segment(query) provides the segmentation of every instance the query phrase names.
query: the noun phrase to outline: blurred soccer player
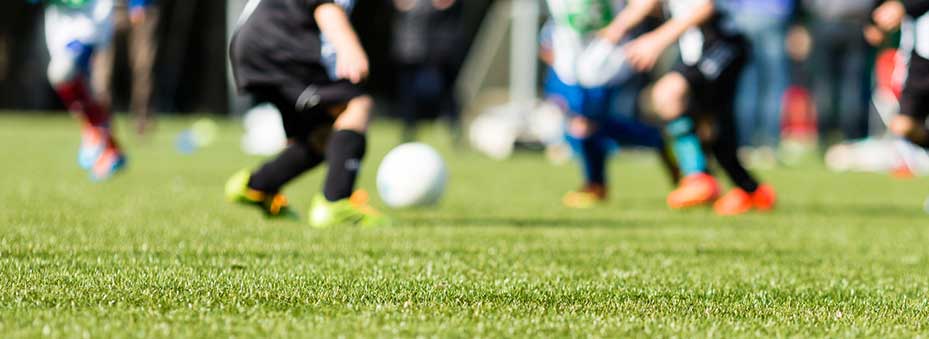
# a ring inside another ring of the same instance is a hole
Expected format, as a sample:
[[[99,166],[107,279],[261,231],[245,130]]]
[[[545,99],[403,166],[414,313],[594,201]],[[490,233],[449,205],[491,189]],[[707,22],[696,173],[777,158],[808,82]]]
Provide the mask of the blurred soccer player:
[[[673,139],[673,147],[685,177],[678,188],[668,196],[668,204],[675,209],[691,207],[715,202],[714,208],[718,214],[727,215],[741,214],[753,210],[768,210],[774,207],[775,193],[770,186],[759,184],[743,166],[737,156],[737,137],[733,105],[739,78],[749,50],[748,43],[736,30],[723,11],[711,0],[668,0],[671,16],[663,25],[626,44],[626,52],[630,63],[640,71],[652,69],[666,49],[677,41],[680,45],[682,61],[669,73],[658,80],[653,89],[653,98],[657,113],[667,122],[665,130]],[[661,4],[661,0],[640,0],[631,2],[601,34],[603,38],[617,42],[629,34],[630,30]],[[707,171],[707,162],[701,148],[701,140],[697,135],[698,120],[708,122],[707,133],[701,133],[706,144],[722,168],[737,187],[718,200],[719,184]]]
[[[248,5],[233,39],[230,50],[235,78],[240,91],[253,95],[257,101],[272,103],[280,110],[289,145],[278,156],[254,171],[240,171],[227,181],[226,194],[231,201],[257,206],[271,217],[295,217],[281,192],[283,186],[325,161],[329,166],[322,192],[312,199],[308,222],[315,227],[327,227],[342,224],[373,226],[382,224],[387,220],[367,205],[367,194],[363,192],[352,193],[366,148],[366,134],[372,101],[358,86],[368,75],[368,59],[350,23],[346,10],[351,8],[351,1],[313,0],[253,0]]]
[[[154,121],[151,110],[152,104],[151,100],[154,90],[154,76],[153,71],[158,45],[157,32],[159,27],[160,11],[154,0],[115,0],[114,17],[117,31],[122,30],[126,37],[129,69],[131,70],[131,88],[129,109],[134,121],[134,131],[140,136],[148,133],[154,127]],[[110,47],[101,50],[93,63],[95,70],[92,81],[94,90],[100,102],[106,106],[111,106],[113,99],[113,74],[118,60],[115,45],[119,43],[114,41]],[[118,31],[113,38],[122,36]]]
[[[641,75],[636,74],[622,61],[621,48],[609,43],[605,43],[596,37],[596,32],[607,25],[615,14],[621,9],[623,1],[604,1],[596,2],[569,0],[549,0],[548,4],[553,17],[545,27],[542,35],[543,59],[552,66],[546,78],[545,89],[548,99],[559,105],[567,114],[566,138],[581,163],[584,185],[578,190],[567,193],[562,200],[565,206],[573,208],[589,208],[607,198],[606,166],[609,153],[612,147],[632,145],[650,147],[658,150],[676,180],[677,171],[659,130],[629,118],[616,114],[615,109],[618,90],[630,91],[630,104],[623,108],[631,113],[635,108],[635,98],[644,82]],[[600,54],[605,58],[618,58],[619,64],[614,67],[597,67],[600,62],[594,60],[593,54]]]
[[[884,32],[892,32],[903,25],[905,27],[901,45],[908,54],[909,63],[907,76],[900,101],[901,107],[900,115],[895,118],[891,125],[891,131],[924,148],[929,149],[929,130],[927,130],[927,117],[929,117],[929,0],[887,1],[873,12],[873,20],[877,27]]]
[[[99,103],[89,88],[91,58],[97,50],[106,46],[110,41],[113,23],[112,15],[113,9],[113,0],[47,0],[45,22],[46,40],[50,57],[48,72],[49,81],[66,107],[81,120],[81,141],[78,157],[78,164],[83,168],[89,170],[91,179],[98,181],[108,179],[125,166],[126,158],[113,135],[110,108]]]

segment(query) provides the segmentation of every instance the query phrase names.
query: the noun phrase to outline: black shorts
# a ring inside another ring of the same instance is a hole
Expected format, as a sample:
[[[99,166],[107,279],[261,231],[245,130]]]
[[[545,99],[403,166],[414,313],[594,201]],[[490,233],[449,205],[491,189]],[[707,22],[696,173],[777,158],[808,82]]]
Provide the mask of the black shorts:
[[[360,87],[344,80],[331,81],[324,66],[318,62],[294,60],[262,49],[263,44],[255,38],[251,40],[236,33],[230,47],[230,57],[237,86],[241,92],[252,95],[258,103],[271,103],[279,110],[287,137],[292,140],[305,140],[318,130],[323,129],[329,130],[334,122],[334,117],[331,111],[333,107],[344,105],[354,98],[366,94]]]
[[[691,107],[693,112],[700,115],[707,114],[731,114],[742,71],[746,63],[749,47],[748,43],[744,39],[738,38],[725,39],[718,39],[704,48],[701,58],[694,65],[689,65],[682,62],[674,67],[673,71],[679,73],[686,79],[691,91]]]
[[[910,62],[908,74],[904,86],[900,102],[901,106],[901,114],[907,116],[912,117],[918,121],[925,121],[929,115],[929,61],[913,52]]]
[[[280,112],[284,129],[288,139],[293,140],[311,140],[314,134],[327,133],[336,119],[332,109],[346,104],[351,100],[365,94],[359,87],[347,81],[338,81],[325,84],[303,84],[297,81],[293,81],[274,85],[267,85],[253,86],[246,89],[248,93],[252,94],[257,102],[267,102],[275,106]]]

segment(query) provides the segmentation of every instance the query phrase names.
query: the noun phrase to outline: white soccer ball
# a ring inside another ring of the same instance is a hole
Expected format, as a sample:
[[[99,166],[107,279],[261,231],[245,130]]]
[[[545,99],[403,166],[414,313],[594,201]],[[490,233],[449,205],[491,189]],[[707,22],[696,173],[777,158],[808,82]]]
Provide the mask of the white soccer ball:
[[[421,143],[408,143],[399,146],[390,151],[382,161],[377,173],[377,188],[382,199],[388,206],[397,208],[434,205],[439,201],[445,189],[447,178],[446,166],[440,154],[431,146]]]

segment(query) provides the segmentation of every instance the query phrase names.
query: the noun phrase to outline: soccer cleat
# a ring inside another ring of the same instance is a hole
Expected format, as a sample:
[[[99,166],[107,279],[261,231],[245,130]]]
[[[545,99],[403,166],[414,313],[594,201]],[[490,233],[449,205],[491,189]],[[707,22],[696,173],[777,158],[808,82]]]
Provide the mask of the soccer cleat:
[[[86,170],[90,170],[94,166],[96,161],[102,154],[106,145],[104,135],[99,129],[89,125],[85,125],[82,129],[81,134],[81,143],[79,147],[78,158],[78,163],[80,167]]]
[[[563,205],[569,208],[580,209],[584,209],[591,208],[607,199],[607,191],[605,186],[601,184],[589,184],[579,190],[566,193],[562,199]]]
[[[667,199],[668,205],[673,209],[682,209],[701,205],[709,203],[715,200],[719,195],[719,187],[715,178],[708,174],[704,173],[693,174],[683,178],[679,187],[670,193]]]
[[[714,205],[714,209],[718,215],[731,216],[747,213],[753,209],[759,211],[769,211],[773,209],[776,203],[776,194],[772,186],[766,185],[760,185],[753,194],[737,188],[732,190],[717,201]]]
[[[763,184],[758,187],[758,188],[752,195],[752,200],[753,206],[756,210],[761,211],[768,211],[773,210],[775,206],[777,201],[777,195],[773,187],[769,185]]]
[[[332,202],[328,201],[322,194],[318,194],[313,198],[309,212],[309,223],[312,227],[319,228],[327,228],[342,225],[356,225],[364,227],[371,227],[388,226],[390,223],[390,219],[384,216],[369,205],[368,204],[368,193],[363,190],[357,190],[350,198]]]
[[[108,148],[97,158],[90,170],[90,176],[93,181],[101,182],[109,179],[124,169],[127,161],[126,157],[120,150],[113,148]]]
[[[225,188],[226,201],[257,207],[264,213],[266,217],[298,220],[299,216],[291,209],[285,196],[281,194],[269,194],[249,188],[248,184],[251,174],[248,170],[242,170],[233,175],[226,183]]]
[[[734,188],[715,202],[714,207],[715,212],[720,215],[727,216],[739,215],[749,212],[754,206],[753,197],[754,196],[739,188]]]

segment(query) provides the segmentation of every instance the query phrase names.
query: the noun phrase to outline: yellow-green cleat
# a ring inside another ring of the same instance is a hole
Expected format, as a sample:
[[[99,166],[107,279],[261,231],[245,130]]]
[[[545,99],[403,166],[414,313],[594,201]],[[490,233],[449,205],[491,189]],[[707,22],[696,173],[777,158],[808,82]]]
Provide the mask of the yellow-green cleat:
[[[381,227],[391,225],[391,220],[377,211],[368,204],[368,193],[362,189],[354,193],[350,198],[332,202],[328,201],[322,194],[318,194],[313,198],[309,212],[309,223],[312,227],[319,228],[326,228],[344,225],[354,225],[364,227]]]
[[[265,217],[295,220],[299,220],[299,215],[292,210],[288,205],[286,197],[281,194],[269,194],[249,188],[248,185],[251,175],[250,171],[246,170],[241,170],[235,174],[226,182],[225,189],[225,196],[227,201],[259,208],[265,215]]]

